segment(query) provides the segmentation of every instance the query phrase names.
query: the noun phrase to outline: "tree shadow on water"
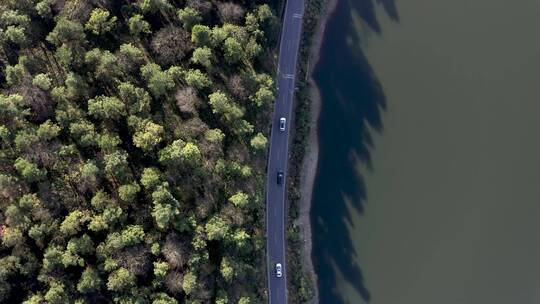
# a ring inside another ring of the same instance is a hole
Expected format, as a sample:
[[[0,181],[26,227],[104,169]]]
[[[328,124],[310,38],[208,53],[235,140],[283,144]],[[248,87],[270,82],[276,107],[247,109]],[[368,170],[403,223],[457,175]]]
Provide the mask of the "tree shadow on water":
[[[363,24],[373,32],[382,34],[375,10],[376,5],[382,5],[387,15],[394,21],[399,20],[394,0],[339,0],[334,15],[328,20],[320,60],[314,72],[314,77],[321,91],[322,107],[319,123],[319,133],[320,149],[318,173],[315,181],[311,214],[313,229],[313,260],[318,276],[320,303],[349,303],[346,299],[335,287],[338,279],[343,279],[351,285],[365,302],[370,302],[371,296],[365,285],[360,265],[356,261],[356,254],[349,230],[354,224],[351,219],[350,207],[363,215],[367,194],[364,181],[355,165],[359,162],[365,167],[371,168],[370,151],[373,147],[372,132],[382,132],[383,126],[381,115],[386,108],[385,96],[381,86],[361,48],[353,46],[360,45],[359,36],[352,34],[355,32],[351,15],[352,10],[360,18]]]

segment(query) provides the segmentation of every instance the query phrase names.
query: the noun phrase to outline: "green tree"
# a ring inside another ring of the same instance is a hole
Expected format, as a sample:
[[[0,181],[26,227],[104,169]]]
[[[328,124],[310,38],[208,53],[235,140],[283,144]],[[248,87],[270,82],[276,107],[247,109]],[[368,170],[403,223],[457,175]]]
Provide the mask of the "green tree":
[[[83,225],[90,219],[88,213],[84,211],[78,210],[74,210],[67,215],[62,222],[60,227],[60,231],[63,235],[67,236],[71,236],[76,234],[81,230]]]
[[[43,18],[47,18],[51,17],[52,9],[52,5],[54,4],[54,0],[42,0],[38,2],[37,2],[35,6],[36,11],[40,17],[41,16]]]
[[[182,158],[181,153],[182,149],[186,144],[185,142],[179,139],[174,141],[159,152],[159,161],[164,164],[172,166],[176,164],[179,164]]]
[[[127,269],[123,268],[119,268],[110,274],[107,282],[107,286],[108,290],[117,292],[122,291],[135,286],[135,279],[134,275],[130,273]]]
[[[248,248],[250,237],[248,233],[245,230],[239,229],[234,232],[234,233],[232,237],[232,240],[235,246],[240,249],[244,249]]]
[[[46,237],[52,234],[52,232],[56,232],[57,228],[58,228],[55,221],[54,226],[49,223],[44,223],[36,224],[31,227],[28,232],[28,236],[34,240],[38,246],[43,247],[44,242]]]
[[[124,103],[119,99],[115,97],[101,96],[96,96],[98,97],[88,100],[88,113],[93,116],[100,119],[111,119],[115,120],[125,115],[126,114],[125,107]]]
[[[81,146],[86,147],[97,144],[97,134],[95,128],[93,124],[86,120],[81,121],[70,124],[69,129],[71,135]]]
[[[203,66],[208,69],[212,66],[213,61],[213,57],[212,50],[205,46],[204,47],[200,47],[195,49],[192,55],[191,61],[194,63],[199,64]]]
[[[168,204],[164,204],[159,203],[155,204],[152,211],[152,215],[156,223],[156,226],[160,229],[166,229],[170,225],[173,218],[173,217],[179,213],[179,211],[172,206]]]
[[[222,259],[220,267],[220,271],[221,275],[225,280],[225,281],[230,283],[233,279],[235,275],[235,271],[230,259],[226,257]]]
[[[186,7],[177,11],[178,18],[183,25],[183,27],[187,30],[191,30],[192,26],[199,23],[203,20],[199,12],[191,7]]]
[[[169,264],[166,262],[154,262],[154,276],[159,279],[161,280],[162,279],[166,276],[169,270]]]
[[[251,140],[250,142],[251,146],[254,150],[259,152],[261,151],[265,151],[266,147],[267,147],[268,141],[266,137],[261,133],[257,133]]]
[[[4,26],[13,25],[18,25],[23,27],[26,28],[28,27],[30,23],[30,19],[28,16],[21,13],[17,10],[12,10],[5,8],[2,13],[1,11],[0,20],[0,24]]]
[[[140,148],[145,151],[149,151],[153,150],[155,146],[161,142],[163,138],[164,131],[163,127],[147,119],[137,124],[136,131],[133,136],[133,142],[136,147]]]
[[[95,8],[92,12],[89,19],[85,25],[85,29],[90,31],[96,35],[102,35],[107,33],[113,30],[116,25],[117,20],[116,16],[110,16],[110,12],[104,9],[100,8]]]
[[[41,141],[48,141],[53,139],[57,137],[61,131],[61,127],[56,124],[51,122],[51,120],[47,120],[39,126],[37,131],[36,134]]]
[[[124,215],[124,213],[121,207],[111,205],[104,208],[103,212],[99,214],[94,215],[88,225],[89,230],[94,231],[99,231],[106,230],[113,226],[120,221]]]
[[[155,189],[162,181],[162,177],[158,169],[154,168],[145,168],[141,176],[141,183],[144,187],[145,189],[150,190]]]
[[[139,5],[141,9],[144,13],[155,13],[159,11],[160,12],[165,12],[173,8],[173,7],[169,2],[168,0],[143,0],[139,2]]]
[[[269,88],[265,87],[261,87],[255,94],[252,98],[256,105],[260,107],[270,105],[274,102],[275,98],[273,93]]]
[[[188,295],[192,293],[195,289],[197,286],[197,276],[191,270],[184,275],[184,280],[182,285],[183,287],[184,292]]]
[[[65,285],[63,283],[55,281],[51,281],[49,289],[45,295],[44,298],[47,302],[47,303],[54,304],[62,304],[67,302],[67,294]]]
[[[47,272],[51,272],[58,269],[63,266],[62,259],[62,252],[58,246],[56,245],[49,245],[45,251],[43,257],[43,269]]]
[[[228,97],[228,96],[221,92],[220,90],[209,95],[209,102],[212,108],[212,112],[221,116],[226,122],[230,122],[236,120],[244,116],[244,110],[238,106],[233,103]]]
[[[220,240],[224,238],[227,234],[230,228],[228,223],[222,218],[218,216],[214,216],[206,223],[205,228],[206,233],[209,240]]]
[[[62,255],[62,262],[65,267],[72,266],[84,266],[84,260],[80,255],[88,255],[94,252],[94,245],[92,241],[88,235],[85,234],[79,238],[73,238],[69,240],[66,251]]]
[[[250,298],[248,297],[242,297],[238,300],[238,304],[250,304],[251,302]]]
[[[34,85],[45,91],[48,91],[51,87],[51,81],[47,74],[39,74],[34,77],[33,82]]]
[[[74,253],[85,255],[89,255],[93,253],[94,249],[94,244],[90,237],[86,234],[85,234],[78,238],[73,238],[69,241],[67,246],[67,250]]]
[[[143,34],[150,34],[151,32],[150,24],[146,21],[145,21],[143,16],[138,14],[130,18],[129,17],[128,24],[129,30],[131,34],[135,36],[139,36]]]
[[[197,24],[192,27],[191,35],[191,39],[193,43],[198,46],[210,46],[212,42],[212,32],[208,26],[199,24]]]
[[[245,26],[246,30],[250,32],[253,35],[258,37],[261,34],[259,29],[259,25],[257,17],[254,13],[250,12],[246,14],[245,21]]]
[[[77,177],[74,179],[78,182],[77,187],[83,192],[88,189],[92,189],[98,186],[99,169],[93,161],[88,161],[80,166],[79,170],[76,174]]]
[[[141,243],[144,238],[145,234],[143,227],[139,225],[128,225],[121,233],[121,239],[123,247],[133,246],[138,244]]]
[[[257,18],[266,37],[269,45],[276,42],[278,34],[278,19],[267,4],[259,6],[256,12]]]
[[[83,27],[80,23],[68,20],[64,18],[60,18],[57,22],[55,27],[52,32],[49,33],[47,37],[47,41],[57,46],[64,44],[77,43],[81,43],[85,40],[85,36]]]
[[[26,72],[24,68],[21,64],[17,64],[12,66],[7,66],[5,70],[6,76],[6,80],[9,85],[16,85],[20,84],[23,80]]]
[[[160,97],[165,94],[169,91],[174,88],[175,84],[172,76],[162,70],[161,67],[156,64],[151,63],[141,67],[141,73],[143,77],[147,82],[147,85],[151,93],[156,97]]]
[[[152,194],[153,206],[152,215],[156,223],[156,226],[160,229],[164,229],[168,227],[175,216],[179,214],[179,209],[180,204],[172,195],[168,190],[166,184],[158,186]]]
[[[164,293],[160,293],[156,295],[155,294],[152,304],[178,304],[178,302],[175,298],[171,297]]]
[[[106,173],[117,178],[124,179],[126,178],[129,171],[128,166],[128,154],[124,151],[118,150],[104,156],[105,170]]]
[[[24,243],[24,239],[23,232],[18,228],[13,227],[9,227],[4,229],[2,236],[2,240],[1,240],[3,245],[8,248],[16,246],[21,245]]]
[[[6,143],[10,141],[11,132],[10,131],[6,126],[2,125],[0,125],[0,140]]]
[[[200,165],[202,158],[201,152],[196,144],[189,142],[183,147],[180,153],[180,157],[183,162],[193,167]]]
[[[9,41],[17,45],[21,46],[25,45],[28,41],[28,38],[26,34],[26,29],[20,26],[17,26],[9,25],[3,33],[7,41]]]
[[[87,84],[86,84],[84,79],[79,75],[74,73],[70,73],[66,78],[65,82],[66,90],[66,96],[70,99],[75,99],[83,97],[85,97],[87,93]]]
[[[205,132],[205,139],[210,142],[215,143],[221,144],[222,143],[224,138],[225,138],[225,134],[219,129],[210,129]]]
[[[137,71],[140,67],[146,60],[144,51],[130,43],[125,43],[120,46],[118,58],[118,62],[122,69],[126,73],[133,73]]]
[[[216,300],[215,299],[215,304],[227,304],[229,303],[228,299],[227,294],[224,290],[220,289],[219,291],[218,289]]]
[[[45,169],[41,169],[35,164],[31,162],[24,158],[19,157],[16,160],[14,165],[16,169],[21,175],[24,178],[29,182],[35,182],[43,180],[46,176],[47,172]]]
[[[243,47],[242,46],[235,38],[231,37],[230,37],[226,39],[224,43],[223,48],[225,59],[228,63],[232,64],[240,62],[244,57],[245,56]]]
[[[133,203],[137,197],[138,193],[140,190],[140,186],[136,183],[131,183],[129,184],[123,185],[119,187],[118,192],[120,199],[124,201],[129,203]]]
[[[233,133],[237,135],[242,137],[250,135],[253,132],[254,128],[249,122],[243,119],[239,119],[239,120],[234,121],[231,128]]]
[[[23,304],[41,304],[45,301],[42,295],[43,294],[32,294],[28,299],[23,302]]]
[[[240,208],[242,208],[246,207],[249,203],[249,196],[245,193],[240,191],[238,192],[229,198],[229,202],[230,202],[234,205]]]
[[[85,57],[85,61],[89,66],[93,67],[94,71],[95,78],[104,82],[104,83],[108,83],[116,81],[122,74],[121,68],[119,65],[117,57],[109,51],[103,51],[97,48],[95,48],[86,53]]]
[[[56,49],[54,56],[57,61],[63,68],[67,69],[74,63],[75,59],[75,55],[73,50],[66,45],[62,45]]]
[[[143,116],[146,116],[150,109],[151,98],[147,91],[141,88],[137,87],[132,84],[128,82],[123,82],[118,85],[119,96],[127,106],[128,112],[133,115],[135,114]]]
[[[252,60],[257,57],[261,54],[263,50],[260,44],[253,38],[254,37],[250,38],[246,45],[244,47],[244,53],[247,58],[251,60]]]
[[[97,270],[88,266],[83,272],[79,281],[77,285],[77,290],[82,293],[91,293],[99,290],[103,283]]]
[[[194,87],[198,89],[202,89],[210,86],[211,82],[209,78],[203,73],[200,70],[196,69],[189,69],[185,74],[185,80],[188,85],[192,87]]]

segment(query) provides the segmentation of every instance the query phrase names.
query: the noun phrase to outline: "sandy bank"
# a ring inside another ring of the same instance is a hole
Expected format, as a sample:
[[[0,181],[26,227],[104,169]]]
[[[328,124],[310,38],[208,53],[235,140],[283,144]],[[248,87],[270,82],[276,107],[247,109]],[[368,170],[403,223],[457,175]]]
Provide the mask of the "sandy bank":
[[[312,233],[310,215],[313,188],[317,170],[319,153],[318,130],[318,122],[321,109],[321,99],[319,90],[313,78],[313,74],[314,68],[318,63],[326,26],[328,20],[334,11],[338,0],[326,0],[326,6],[318,22],[317,28],[313,37],[313,41],[310,52],[310,56],[308,60],[308,80],[310,88],[310,116],[308,142],[303,159],[300,182],[300,189],[301,193],[299,222],[301,236],[304,241],[303,256],[304,263],[303,267],[312,280],[315,284],[315,291],[312,303],[319,303],[317,277],[314,268],[312,258]]]

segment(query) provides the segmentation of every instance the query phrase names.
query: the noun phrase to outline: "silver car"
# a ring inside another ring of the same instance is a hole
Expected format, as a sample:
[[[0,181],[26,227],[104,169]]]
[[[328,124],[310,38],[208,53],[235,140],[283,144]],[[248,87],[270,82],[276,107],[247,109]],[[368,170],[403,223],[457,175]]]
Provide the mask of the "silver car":
[[[282,265],[279,263],[277,263],[276,266],[276,276],[279,278],[283,277],[282,276]]]
[[[280,131],[285,131],[286,122],[286,118],[283,117],[281,118],[280,119],[279,127]]]

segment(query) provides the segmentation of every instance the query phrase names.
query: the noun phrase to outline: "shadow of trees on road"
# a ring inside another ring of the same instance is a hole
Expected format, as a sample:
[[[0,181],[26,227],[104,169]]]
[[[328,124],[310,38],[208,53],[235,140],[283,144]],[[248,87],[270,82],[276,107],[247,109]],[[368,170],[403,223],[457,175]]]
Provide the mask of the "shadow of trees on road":
[[[350,283],[365,302],[370,302],[371,296],[365,285],[360,265],[356,261],[356,254],[348,227],[353,225],[349,210],[350,206],[362,215],[367,195],[363,178],[354,166],[358,161],[366,167],[371,168],[370,150],[373,146],[371,131],[382,132],[383,128],[381,114],[386,108],[386,99],[381,85],[367,59],[359,47],[351,47],[351,37],[354,45],[360,45],[359,37],[355,36],[351,14],[353,10],[360,18],[364,26],[381,35],[381,30],[375,11],[376,5],[381,5],[390,18],[395,21],[400,20],[393,0],[339,0],[334,14],[328,22],[319,64],[315,69],[314,77],[321,91],[322,107],[319,124],[320,153],[318,173],[315,183],[311,215],[313,228],[313,258],[319,281],[320,303],[346,303],[345,299],[335,288],[338,275]]]

